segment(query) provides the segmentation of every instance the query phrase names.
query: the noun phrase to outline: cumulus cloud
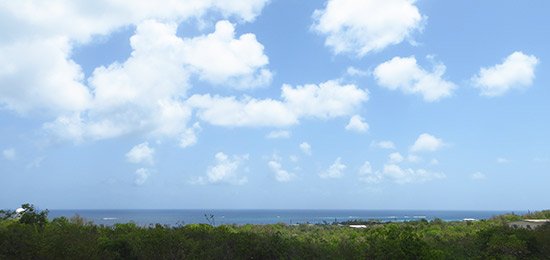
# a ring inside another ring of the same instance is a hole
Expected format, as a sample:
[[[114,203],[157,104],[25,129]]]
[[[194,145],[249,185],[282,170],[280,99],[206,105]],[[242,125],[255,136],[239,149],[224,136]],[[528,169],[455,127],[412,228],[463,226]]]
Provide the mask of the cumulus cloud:
[[[94,93],[94,98],[89,109],[80,113],[59,116],[56,120],[45,124],[45,129],[64,139],[78,140],[111,138],[132,132],[146,133],[159,137],[171,137],[179,140],[180,146],[184,148],[196,143],[196,133],[200,128],[186,126],[191,117],[192,109],[188,104],[194,104],[196,98],[202,106],[218,102],[229,104],[232,100],[197,96],[186,102],[182,100],[189,88],[188,79],[200,64],[188,56],[201,54],[198,50],[188,49],[196,44],[206,44],[206,41],[218,41],[224,32],[215,32],[210,35],[186,40],[176,36],[177,25],[173,23],[163,23],[152,20],[147,20],[138,24],[135,35],[131,37],[130,41],[133,51],[131,56],[122,64],[116,62],[107,67],[96,68],[88,81]],[[234,40],[234,33],[220,40],[230,41],[217,47],[218,55],[207,60],[214,64],[226,64],[224,55],[231,56],[233,60],[243,62],[242,58],[234,56],[236,51],[244,51],[240,46],[249,44],[250,36]],[[218,79],[225,80],[240,78],[241,84],[247,75],[229,71]],[[234,30],[233,25],[225,21],[218,23],[216,30]],[[220,113],[218,105],[213,110],[205,112],[206,115]],[[262,106],[263,102],[257,106],[252,102],[246,106],[252,109]],[[249,67],[246,71],[254,74],[257,68]],[[244,118],[242,124],[247,125],[251,119]],[[232,64],[230,68],[249,66]],[[241,118],[249,115],[246,111],[241,113]],[[210,73],[205,69],[199,69],[200,73]],[[243,104],[236,102],[232,102],[238,106]],[[247,56],[252,55],[247,51]],[[235,45],[237,49],[231,49]],[[262,111],[251,111],[257,113]],[[280,112],[276,110],[272,113]]]
[[[136,133],[157,138],[172,138],[178,141],[181,147],[187,147],[195,143],[197,128],[187,126],[193,110],[184,103],[190,85],[187,80],[193,75],[215,84],[224,81],[225,85],[240,88],[250,88],[268,84],[271,79],[271,72],[267,69],[268,59],[263,51],[263,47],[252,34],[235,35],[235,25],[225,20],[219,21],[212,33],[192,38],[180,38],[176,34],[178,24],[188,19],[202,19],[204,15],[214,12],[226,18],[234,18],[241,22],[253,21],[268,1],[264,0],[226,1],[217,0],[195,1],[163,1],[154,3],[138,0],[131,3],[109,0],[102,0],[94,2],[61,0],[53,2],[30,1],[0,3],[0,30],[4,33],[0,43],[0,86],[0,107],[22,114],[38,113],[52,120],[43,124],[43,129],[53,138],[78,142],[116,137],[131,133]],[[75,45],[86,45],[97,36],[102,37],[129,26],[135,26],[135,34],[130,38],[131,54],[127,60],[96,68],[89,78],[85,78],[80,66],[70,58]],[[211,63],[205,66],[205,58]]]
[[[319,174],[320,177],[324,179],[334,179],[343,177],[344,173],[344,170],[348,167],[342,163],[340,157],[338,157],[333,164],[329,166],[329,168],[323,171]]]
[[[149,146],[148,142],[144,142],[133,147],[130,151],[126,153],[126,160],[132,163],[142,163],[153,164],[154,162],[154,156],[155,150]]]
[[[85,80],[80,66],[71,59],[71,52],[75,44],[87,44],[94,36],[106,35],[129,25],[137,25],[148,19],[160,20],[170,23],[177,23],[190,18],[200,18],[205,14],[212,11],[220,13],[225,17],[234,17],[243,21],[253,21],[268,1],[264,0],[227,1],[223,0],[191,1],[180,2],[167,0],[153,3],[145,0],[133,1],[129,3],[112,0],[103,0],[92,3],[81,1],[60,0],[54,2],[32,1],[11,1],[0,4],[0,28],[2,35],[0,42],[0,85],[4,86],[0,91],[0,105],[20,113],[28,113],[32,111],[49,112],[55,114],[63,112],[72,112],[85,110],[91,106],[92,94],[84,84]]]
[[[185,148],[193,145],[197,143],[197,132],[198,132],[203,128],[201,128],[199,123],[197,121],[196,123],[192,125],[194,126],[185,130],[181,135],[180,139],[179,140],[179,146],[183,148]]]
[[[324,9],[315,11],[313,15],[314,21],[312,28],[315,31],[326,36],[325,45],[331,48],[336,54],[343,53],[353,53],[359,56],[363,56],[369,52],[380,51],[388,46],[397,44],[410,37],[413,32],[421,30],[423,23],[426,18],[421,15],[418,9],[415,5],[415,0],[391,0],[387,1],[367,0],[328,0]]]
[[[503,63],[489,67],[481,68],[478,74],[472,78],[473,84],[481,91],[481,95],[490,97],[502,95],[513,89],[525,89],[531,86],[535,77],[535,68],[539,62],[538,58],[532,55],[528,55],[521,52],[514,52],[504,59]]]
[[[361,181],[370,184],[374,184],[379,183],[383,180],[383,176],[378,172],[373,171],[372,167],[369,161],[365,161],[361,167],[360,168],[358,174],[360,182]]]
[[[385,165],[384,164],[383,173],[384,176],[399,184],[414,183],[419,183],[437,179],[441,179],[447,177],[442,173],[432,172],[422,169],[413,169],[409,168],[407,169],[403,169],[399,166],[394,164],[389,164]]]
[[[114,63],[106,67],[102,66],[95,69],[88,81],[94,95],[90,109],[68,118],[64,115],[59,117],[55,122],[44,125],[52,130],[62,130],[68,126],[82,131],[79,136],[83,139],[99,139],[110,138],[134,132],[149,134],[158,137],[165,137],[182,138],[189,132],[186,125],[191,115],[191,109],[183,104],[179,97],[185,94],[189,86],[187,82],[190,73],[183,67],[185,63],[178,51],[183,43],[182,39],[176,36],[176,24],[170,23],[166,24],[151,20],[147,20],[137,25],[135,34],[129,39],[133,51],[130,57],[123,63]]]
[[[388,150],[394,149],[396,148],[394,143],[391,141],[385,140],[383,141],[373,142],[372,141],[371,146],[377,147],[383,149],[390,149]]]
[[[284,84],[281,93],[282,100],[270,99],[257,99],[246,96],[239,99],[233,96],[226,97],[214,96],[207,94],[201,95],[197,94],[190,97],[185,104],[197,110],[197,115],[200,119],[213,125],[232,127],[282,127],[297,124],[300,118],[309,117],[324,119],[339,117],[349,115],[355,112],[363,102],[368,101],[368,91],[360,89],[354,85],[347,85],[341,84],[336,81],[328,81],[318,85],[312,84],[294,87]]]
[[[209,166],[206,172],[206,177],[200,177],[193,183],[204,184],[210,183],[213,184],[218,184],[223,183],[235,185],[242,185],[248,182],[248,178],[239,176],[238,173],[239,167],[250,157],[247,155],[240,156],[236,155],[232,156],[231,157],[222,152],[218,152],[215,156],[215,162],[213,165]]]
[[[9,149],[4,149],[2,152],[4,159],[9,160],[11,161],[16,159],[16,152],[14,148],[7,148]]]
[[[291,134],[289,131],[285,130],[275,130],[277,131],[272,131],[267,134],[266,137],[266,138],[271,139],[278,139],[289,138]]]
[[[422,158],[419,156],[413,154],[409,154],[407,157],[407,161],[413,163],[418,163],[422,161]],[[432,162],[434,162],[435,159],[431,161]],[[435,164],[433,163],[432,163],[430,164]]]
[[[213,125],[230,127],[279,126],[287,126],[295,124],[298,122],[295,114],[283,103],[279,101],[271,99],[258,99],[246,97],[240,100],[234,97],[228,97],[212,96],[208,94],[204,95],[193,95],[187,100],[187,104],[192,107],[197,109],[197,115],[200,119]]]
[[[143,120],[150,117],[149,128],[153,128],[154,133],[179,138],[182,147],[186,147],[196,142],[195,132],[197,128],[187,128],[186,124],[191,115],[191,108],[180,101],[189,87],[187,81],[191,72],[197,70],[199,74],[212,73],[208,70],[223,69],[219,66],[226,66],[233,69],[239,67],[243,71],[227,71],[222,75],[217,75],[219,80],[228,81],[239,78],[240,82],[245,84],[244,77],[248,77],[247,73],[255,73],[256,69],[245,64],[228,64],[224,59],[229,59],[236,62],[243,62],[244,59],[234,55],[243,55],[242,45],[253,44],[245,41],[249,41],[251,37],[245,37],[238,40],[234,39],[233,25],[225,21],[218,22],[215,33],[187,40],[176,37],[176,24],[165,24],[149,20],[138,25],[136,33],[131,39],[131,45],[134,50],[131,57],[123,64],[114,63],[107,68],[103,67],[96,69],[90,81],[95,93],[95,103],[97,108],[92,111],[105,117],[119,114],[125,120],[112,120],[124,125],[141,126],[146,125]],[[206,49],[194,50],[199,45],[210,45],[216,45],[216,57],[207,57],[208,62],[219,65],[201,68],[207,62],[198,57]],[[133,111],[142,111],[151,114],[141,115],[136,115]],[[232,31],[227,35],[217,35],[227,33],[223,30]],[[247,57],[255,53],[247,52]],[[221,43],[215,41],[230,41]]]
[[[391,163],[398,163],[403,162],[404,158],[400,153],[396,152],[392,153],[388,156],[388,161]]]
[[[80,66],[67,58],[71,49],[68,39],[61,37],[54,37],[37,40],[7,42],[0,41],[0,84],[0,105],[21,114],[27,114],[33,112],[48,112],[54,114],[69,111],[79,111],[87,108],[90,104],[92,96],[83,82],[84,76]]]
[[[307,155],[311,155],[312,153],[310,144],[309,144],[306,142],[302,142],[299,146],[302,152]]]
[[[470,177],[472,178],[470,179],[477,180],[482,180],[486,179],[486,175],[480,172],[477,172],[473,173]]]
[[[346,69],[346,73],[348,76],[355,77],[361,77],[366,76],[370,73],[367,71],[365,71],[352,66],[351,66]]]
[[[145,184],[145,183],[151,174],[151,171],[145,168],[140,168],[135,171],[135,177],[134,184],[138,186]]]
[[[221,21],[216,24],[216,30],[211,34],[194,38],[184,42],[182,51],[184,59],[198,74],[201,79],[218,85],[231,86],[241,89],[245,89],[268,85],[271,81],[272,77],[272,73],[264,67],[269,63],[268,58],[264,53],[264,46],[257,41],[255,35],[250,33],[241,35],[237,40],[235,37],[235,26],[227,21]]]
[[[511,162],[509,160],[505,158],[500,157],[496,159],[497,163],[503,164]]]
[[[400,90],[406,94],[418,94],[422,95],[423,99],[428,102],[433,102],[450,96],[457,87],[454,83],[448,81],[443,78],[446,69],[445,65],[439,63],[435,64],[432,71],[428,71],[419,66],[415,57],[411,56],[409,57],[396,57],[377,66],[374,71],[374,75],[379,85],[391,90]]]
[[[358,115],[355,115],[351,117],[349,122],[346,126],[345,129],[351,131],[359,132],[360,133],[367,132],[369,128],[369,124],[364,121],[364,118]]]
[[[167,103],[170,98],[185,94],[189,86],[187,82],[190,73],[184,68],[185,63],[180,50],[183,44],[183,40],[176,36],[177,23],[166,24],[151,20],[147,20],[138,24],[135,34],[129,39],[133,50],[131,55],[122,65],[116,62],[107,67],[102,66],[95,69],[92,76],[89,80],[91,86],[95,94],[95,109],[101,111],[119,109],[123,109],[127,106],[144,106],[148,104],[157,105],[160,99]],[[165,107],[169,109],[177,109],[174,107]]]
[[[294,88],[289,85],[283,85],[281,95],[286,105],[298,116],[322,118],[322,119],[331,118],[348,115],[356,111],[360,104],[368,100],[369,96],[367,90],[363,90],[352,84],[341,84],[337,81],[331,80],[317,85],[313,84],[298,86]]]
[[[83,42],[89,41],[91,36],[107,34],[119,28],[148,19],[158,19],[170,21],[181,21],[191,18],[201,18],[210,11],[221,13],[225,17],[232,17],[249,22],[254,20],[269,0],[199,0],[181,1],[163,0],[152,3],[146,0],[137,0],[130,3],[113,0],[101,0],[91,3],[84,0],[60,0],[53,2],[47,2],[32,0],[30,1],[13,1],[2,3],[3,19],[2,25],[13,24],[18,24],[18,29],[7,26],[0,27],[7,33],[2,40],[15,40],[19,38],[45,37],[50,35],[67,37]],[[28,35],[30,30],[36,35]],[[67,23],[68,19],[72,23]]]
[[[431,152],[436,151],[440,149],[444,146],[444,144],[443,140],[432,135],[426,133],[422,133],[417,139],[413,145],[410,149],[413,152],[425,152],[423,151]]]
[[[280,158],[276,156],[268,162],[268,166],[270,169],[275,175],[275,179],[279,182],[288,182],[292,180],[295,176],[294,174],[289,172],[284,169],[281,163],[281,158]]]

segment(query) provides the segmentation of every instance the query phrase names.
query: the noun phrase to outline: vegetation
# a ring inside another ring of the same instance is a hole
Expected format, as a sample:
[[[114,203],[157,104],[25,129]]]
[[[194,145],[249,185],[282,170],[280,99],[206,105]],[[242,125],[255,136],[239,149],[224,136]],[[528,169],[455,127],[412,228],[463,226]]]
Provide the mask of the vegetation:
[[[141,227],[132,223],[109,226],[98,226],[77,216],[69,219],[63,217],[47,221],[47,211],[39,211],[27,204],[22,212],[0,211],[0,259],[366,259],[550,259],[550,224],[532,230],[510,228],[504,223],[510,219],[518,219],[518,215],[505,215],[488,220],[468,222],[421,221],[401,223],[386,223],[366,222],[367,228],[357,229],[338,223],[319,225],[247,225],[241,226],[229,225],[215,226],[204,224],[193,224],[174,227],[155,225]],[[549,216],[550,210],[530,214],[529,218]]]

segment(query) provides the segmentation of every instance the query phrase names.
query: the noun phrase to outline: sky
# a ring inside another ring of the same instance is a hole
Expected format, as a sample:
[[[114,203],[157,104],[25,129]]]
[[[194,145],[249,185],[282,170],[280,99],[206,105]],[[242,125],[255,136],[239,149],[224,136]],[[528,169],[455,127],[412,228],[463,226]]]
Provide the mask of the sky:
[[[0,2],[0,208],[14,208],[26,202],[48,209],[407,209],[446,210],[546,210],[550,204],[547,188],[550,181],[550,95],[548,69],[550,38],[550,2],[543,0],[528,1],[340,0],[299,1],[283,0],[183,0],[145,1],[24,0]]]

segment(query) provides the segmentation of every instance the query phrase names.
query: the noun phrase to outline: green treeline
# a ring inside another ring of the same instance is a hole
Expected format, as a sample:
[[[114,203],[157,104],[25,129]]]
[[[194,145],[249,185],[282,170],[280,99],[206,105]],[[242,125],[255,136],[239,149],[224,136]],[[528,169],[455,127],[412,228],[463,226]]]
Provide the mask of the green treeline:
[[[516,215],[504,215],[483,221],[467,222],[421,221],[401,223],[368,223],[367,228],[359,229],[351,228],[346,225],[246,225],[242,226],[226,225],[214,227],[206,224],[194,224],[172,227],[157,225],[142,228],[132,223],[109,226],[97,226],[77,216],[69,219],[63,217],[47,221],[47,211],[38,212],[30,205],[25,205],[26,211],[18,214],[11,211],[0,211],[0,259],[550,259],[550,223],[533,230],[507,227],[506,222],[522,218]],[[550,210],[531,214],[529,218],[550,218]]]

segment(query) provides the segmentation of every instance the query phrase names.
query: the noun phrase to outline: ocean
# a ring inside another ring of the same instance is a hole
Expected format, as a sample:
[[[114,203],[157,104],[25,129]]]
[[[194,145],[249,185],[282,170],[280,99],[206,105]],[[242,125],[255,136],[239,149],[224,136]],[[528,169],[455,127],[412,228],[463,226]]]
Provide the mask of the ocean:
[[[461,221],[466,218],[479,220],[487,219],[500,214],[511,213],[511,211],[450,211],[428,210],[226,210],[196,209],[184,209],[180,210],[50,210],[49,219],[64,216],[69,218],[76,215],[100,225],[112,225],[118,223],[124,223],[133,222],[141,226],[146,226],[152,224],[158,224],[174,226],[196,223],[204,223],[216,225],[231,224],[243,225],[248,224],[274,224],[278,223],[295,224],[321,224],[326,222],[331,223],[335,221],[339,222],[356,219],[365,220],[376,220],[386,222],[396,222],[413,221],[422,219],[431,220],[438,218],[447,221]],[[516,215],[525,213],[516,211]]]

